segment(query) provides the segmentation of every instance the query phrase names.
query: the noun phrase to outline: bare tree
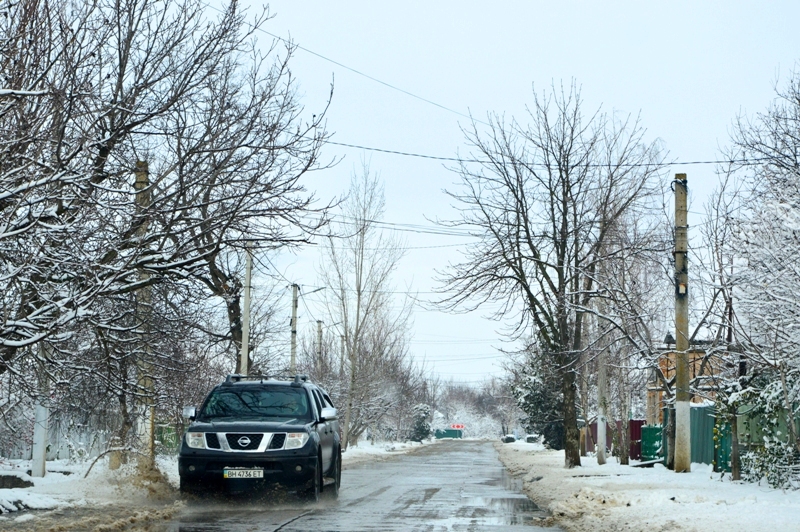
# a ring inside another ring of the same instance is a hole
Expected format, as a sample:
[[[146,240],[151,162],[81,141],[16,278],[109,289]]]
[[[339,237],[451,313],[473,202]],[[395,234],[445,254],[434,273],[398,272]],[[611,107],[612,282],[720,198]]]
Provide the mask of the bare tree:
[[[576,403],[575,374],[584,344],[584,314],[603,285],[597,267],[605,260],[612,228],[624,216],[646,216],[653,207],[652,201],[660,192],[656,182],[664,160],[656,144],[646,144],[639,119],[616,120],[598,112],[586,119],[582,112],[579,90],[573,85],[548,96],[535,94],[527,125],[490,115],[490,129],[483,134],[475,122],[466,135],[475,152],[458,167],[462,188],[449,194],[460,206],[460,218],[446,225],[468,229],[481,240],[470,247],[462,262],[451,266],[443,276],[443,289],[455,291],[442,302],[449,309],[472,310],[487,302],[500,302],[503,306],[496,316],[518,316],[515,334],[523,333],[530,324],[546,361],[556,368],[563,402],[566,467],[580,465]]]
[[[226,303],[233,342],[238,343],[240,281],[226,266],[237,263],[228,256],[242,250],[247,241],[268,248],[303,242],[320,224],[306,222],[313,198],[297,180],[315,165],[324,139],[323,112],[303,123],[288,63],[291,47],[281,58],[274,48],[260,52],[252,36],[269,18],[261,13],[248,23],[234,1],[216,20],[208,20],[203,2],[192,0],[153,3],[142,0],[91,3],[78,0],[53,4],[43,0],[24,0],[8,6],[2,22],[0,112],[0,208],[0,251],[3,273],[3,322],[0,328],[0,374],[27,352],[24,348],[48,337],[57,342],[56,332],[72,321],[101,320],[112,323],[118,316],[98,315],[95,302],[171,279],[198,281]],[[131,179],[135,161],[149,161],[148,205],[136,207]]]
[[[319,272],[323,283],[327,288],[328,314],[345,343],[348,378],[346,387],[343,432],[344,446],[354,443],[359,434],[366,428],[365,422],[357,419],[362,406],[375,398],[369,380],[373,366],[394,359],[398,362],[405,358],[407,342],[406,338],[410,308],[405,302],[398,311],[392,311],[391,276],[404,252],[401,242],[381,231],[377,224],[384,214],[385,202],[382,187],[365,162],[360,174],[353,174],[349,195],[343,204],[338,223],[338,234],[331,233],[327,239],[326,256]]]
[[[324,208],[317,210],[299,178],[318,166],[319,151],[325,140],[324,109],[305,120],[289,65],[293,46],[280,51],[276,42],[262,49],[254,35],[270,19],[267,10],[248,16],[235,1],[213,15],[201,0],[6,1],[0,0],[0,207],[0,311],[0,378],[16,381],[24,394],[48,397],[48,389],[33,390],[23,384],[35,375],[62,388],[63,396],[80,404],[80,389],[102,389],[117,407],[119,434],[144,417],[143,408],[166,415],[177,408],[164,397],[164,382],[196,362],[202,367],[219,369],[218,350],[207,354],[202,341],[237,353],[241,343],[241,281],[237,272],[245,246],[268,250],[304,243],[325,223]],[[225,306],[223,325],[215,318],[214,297]]]

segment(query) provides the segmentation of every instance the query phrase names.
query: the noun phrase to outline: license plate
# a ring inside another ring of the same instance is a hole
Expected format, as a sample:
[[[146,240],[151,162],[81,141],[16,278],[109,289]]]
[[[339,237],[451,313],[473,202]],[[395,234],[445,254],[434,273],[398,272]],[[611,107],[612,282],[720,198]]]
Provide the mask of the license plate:
[[[229,479],[243,479],[264,478],[264,473],[263,469],[224,469],[223,474],[224,478]]]

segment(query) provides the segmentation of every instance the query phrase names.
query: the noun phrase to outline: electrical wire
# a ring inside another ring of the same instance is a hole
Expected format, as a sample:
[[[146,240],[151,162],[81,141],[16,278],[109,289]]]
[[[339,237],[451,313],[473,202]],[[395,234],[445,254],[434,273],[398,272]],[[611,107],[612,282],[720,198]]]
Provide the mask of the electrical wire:
[[[255,27],[251,24],[246,22],[247,25],[262,33],[282,42],[291,48],[295,48],[324,60],[386,87],[428,104],[478,123],[491,127],[491,124],[476,118],[470,114],[466,114],[406,90],[328,57],[324,55],[279,36],[260,27]],[[358,144],[338,142],[329,140],[325,143],[350,148],[410,157],[451,162],[468,163],[480,163],[491,164],[491,161],[475,159],[466,159],[454,157],[448,157],[417,153],[391,149],[371,147]],[[666,166],[712,165],[725,164],[733,165],[738,164],[746,166],[759,164],[770,159],[766,157],[753,159],[707,160],[683,161],[674,161]],[[654,167],[663,165],[652,163],[638,163],[636,164],[623,164],[614,166],[631,167]],[[218,7],[203,3],[207,7],[223,14],[225,12]],[[602,167],[608,165],[602,164],[592,164],[588,167]],[[528,166],[547,167],[550,165],[537,164]]]
[[[600,168],[609,166],[630,168],[678,166],[712,165],[726,164],[748,166],[758,165],[771,159],[767,157],[748,159],[731,159],[727,160],[717,159],[685,161],[678,160],[668,163],[640,163],[618,164],[611,165],[602,163],[580,165],[583,167]],[[329,140],[325,143],[362,150],[403,156],[459,163],[496,164],[492,161],[480,159],[471,159],[441,156],[366,146],[362,145],[336,142]],[[556,166],[539,163],[523,163],[527,166],[541,168],[556,168]]]
[[[428,362],[438,363],[459,362],[465,362],[481,360],[485,360],[502,358],[502,353],[497,355],[485,356],[479,356],[467,358],[458,358],[446,359],[444,358],[438,359],[424,357],[420,357],[423,361]]]
[[[245,22],[249,27],[280,41],[287,45],[290,49],[295,48],[338,66],[390,89],[401,93],[418,100],[446,111],[485,125],[490,125],[488,123],[461,112],[418,95],[372,76],[340,62],[270,32],[260,27],[254,27],[252,24]],[[220,13],[224,14],[224,11],[214,6],[201,2],[201,4]]]

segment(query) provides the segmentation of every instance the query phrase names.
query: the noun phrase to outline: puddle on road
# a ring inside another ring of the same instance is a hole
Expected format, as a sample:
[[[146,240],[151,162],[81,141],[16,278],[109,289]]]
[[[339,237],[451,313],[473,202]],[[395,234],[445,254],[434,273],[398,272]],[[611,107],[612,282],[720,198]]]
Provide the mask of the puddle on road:
[[[537,526],[547,514],[528,498],[523,491],[523,480],[510,474],[505,468],[501,466],[498,474],[478,484],[498,488],[496,496],[484,493],[480,490],[467,487],[462,493],[461,503],[462,507],[459,513],[460,518],[472,518],[484,526]],[[482,467],[491,464],[482,462]]]
[[[521,493],[523,488],[523,479],[512,476],[505,468],[501,468],[501,474],[499,478],[492,478],[480,483],[480,484],[490,486],[501,486],[507,490]]]
[[[543,515],[540,509],[526,497],[465,497],[461,500],[464,507],[459,517],[469,517],[477,519],[484,525],[531,525],[539,522]],[[471,515],[467,514],[468,508],[475,508]]]

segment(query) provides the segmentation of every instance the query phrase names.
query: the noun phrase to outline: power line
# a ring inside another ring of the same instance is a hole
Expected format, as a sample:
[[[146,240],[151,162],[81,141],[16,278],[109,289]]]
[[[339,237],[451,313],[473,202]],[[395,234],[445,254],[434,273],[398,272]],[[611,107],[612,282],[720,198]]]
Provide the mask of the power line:
[[[485,125],[490,125],[488,123],[461,112],[418,95],[389,83],[335,60],[321,54],[268,31],[260,27],[255,27],[249,23],[245,23],[250,27],[284,43],[290,48],[296,48],[347,70],[381,85],[404,94],[418,100],[446,111]],[[208,4],[202,4],[222,14],[224,14],[223,10]]]
[[[418,95],[372,76],[331,58],[295,43],[259,27],[255,27],[251,24],[246,22],[248,26],[284,43],[291,48],[296,48],[368,79],[372,81],[428,104],[487,126],[491,127],[491,124],[475,118],[471,115],[466,114]],[[425,159],[464,163],[465,162],[490,164],[493,162],[486,160],[457,158],[415,153],[397,150],[371,147],[357,144],[343,143],[328,140],[326,143],[350,148]],[[662,165],[654,163],[637,163],[612,165],[631,168],[637,167],[707,165],[717,165],[721,164],[751,166],[770,160],[768,157],[749,159],[709,160],[681,161],[674,161],[666,165]],[[202,3],[207,7],[223,14],[224,10],[206,3]],[[540,163],[527,165],[546,168],[551,166]],[[609,165],[603,164],[589,164],[588,167],[603,167]]]
[[[320,54],[260,28],[256,28],[260,31],[287,44],[289,46],[299,49],[352,72],[363,77],[428,104],[432,105],[441,109],[469,119],[472,121],[480,123],[488,126],[488,123],[461,112],[438,103],[386,82]]]
[[[353,225],[374,224],[380,226],[385,229],[422,234],[430,234],[446,236],[475,237],[480,236],[465,230],[454,228],[443,228],[440,226],[435,226],[416,224],[393,222],[371,219],[361,219],[343,214],[339,213],[331,216],[331,221],[341,224],[348,225]]]
[[[459,362],[465,362],[491,359],[495,360],[503,356],[499,353],[498,355],[482,356],[478,356],[467,358],[454,358],[450,359],[440,358],[442,359],[437,358],[415,357],[416,358],[420,358],[421,361],[428,362],[438,363]]]
[[[476,159],[469,159],[450,157],[439,156],[424,154],[381,148],[369,147],[361,145],[337,142],[329,140],[325,143],[346,147],[389,154],[412,157],[435,160],[454,162],[484,163],[488,163],[491,161]]]
[[[679,160],[664,164],[658,163],[605,164],[601,163],[580,165],[586,167],[596,167],[600,168],[609,166],[630,168],[645,167],[668,166],[676,166],[724,164],[750,166],[757,165],[770,160],[769,157],[748,159],[706,160],[681,161]],[[355,144],[343,143],[331,141],[326,141],[326,143],[351,148],[403,156],[451,162],[487,164],[493,164],[492,161],[484,159],[473,159],[450,157],[416,153],[390,149],[378,148]],[[542,163],[523,163],[527,166],[542,168],[555,168],[555,166]]]
[[[503,340],[499,339],[493,339],[471,340],[466,339],[464,340],[434,340],[430,341],[426,340],[413,340],[410,342],[416,344],[435,345],[453,345],[464,344],[487,343],[494,343]]]

